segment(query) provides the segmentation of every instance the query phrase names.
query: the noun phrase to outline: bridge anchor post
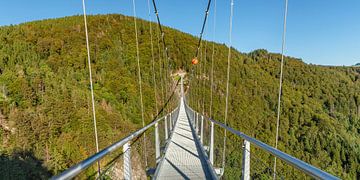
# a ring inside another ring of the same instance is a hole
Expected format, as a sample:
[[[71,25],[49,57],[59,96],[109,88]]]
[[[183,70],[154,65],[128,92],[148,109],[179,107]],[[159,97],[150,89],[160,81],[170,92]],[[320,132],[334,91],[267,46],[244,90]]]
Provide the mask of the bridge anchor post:
[[[250,142],[249,142],[245,140],[244,139],[243,149],[243,153],[242,170],[242,180],[250,180]]]
[[[130,142],[126,142],[128,143],[124,144],[123,148],[124,158],[123,157],[124,161],[124,179],[127,180],[131,180],[132,175],[131,160],[131,151]]]

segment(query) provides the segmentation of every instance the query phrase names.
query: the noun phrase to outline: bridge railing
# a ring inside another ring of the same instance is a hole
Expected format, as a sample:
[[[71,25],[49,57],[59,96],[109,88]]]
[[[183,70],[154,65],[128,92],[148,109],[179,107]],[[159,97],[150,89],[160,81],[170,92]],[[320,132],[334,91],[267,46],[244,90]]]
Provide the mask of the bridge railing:
[[[111,145],[105,148],[99,152],[71,167],[60,174],[53,177],[50,179],[71,179],[75,177],[88,168],[92,165],[98,162],[106,156],[122,147],[123,147],[124,163],[124,179],[131,179],[132,174],[131,161],[131,153],[130,155],[131,142],[140,136],[150,128],[154,126],[155,128],[155,139],[156,161],[157,161],[161,158],[160,145],[159,128],[158,124],[162,121],[164,121],[165,141],[169,138],[168,137],[173,129],[177,119],[179,112],[179,106],[173,110],[173,111],[166,115],[162,117],[155,120],[144,127],[129,135],[125,137]]]
[[[243,139],[244,140],[243,149],[242,172],[242,179],[250,179],[250,144],[254,145],[259,148],[265,151],[282,160],[293,167],[310,176],[316,179],[340,179],[328,173],[294,157],[270,146],[262,142],[239,131],[227,126],[220,122],[213,119],[207,117],[195,111],[189,106],[185,102],[186,111],[191,118],[193,116],[192,120],[195,125],[196,133],[200,136],[201,142],[203,138],[203,133],[204,129],[203,122],[205,119],[211,123],[210,132],[210,136],[209,153],[208,157],[211,164],[214,164],[214,126],[215,124],[224,129]],[[219,172],[220,175],[224,172]]]

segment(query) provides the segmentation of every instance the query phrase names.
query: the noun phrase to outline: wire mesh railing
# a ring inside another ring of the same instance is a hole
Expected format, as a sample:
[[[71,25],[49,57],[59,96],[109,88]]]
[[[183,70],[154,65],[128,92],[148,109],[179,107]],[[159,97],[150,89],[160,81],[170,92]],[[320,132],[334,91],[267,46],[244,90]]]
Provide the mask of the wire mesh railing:
[[[164,124],[163,128],[168,129],[167,136],[173,128],[179,112],[179,106],[172,111],[168,114],[162,117],[155,120],[144,127],[131,134],[109,146],[88,158],[73,166],[68,169],[60,174],[51,178],[52,179],[70,179],[75,177],[105,157],[111,154],[116,151],[119,151],[112,161],[110,161],[105,169],[99,176],[105,176],[111,167],[118,161],[120,157],[123,158],[123,173],[124,179],[131,179],[132,175],[131,159],[133,154],[131,149],[136,148],[134,152],[138,153],[141,152],[139,149],[144,147],[139,147],[142,145],[133,146],[142,135],[151,128],[154,127],[155,131],[155,147],[158,152],[156,159],[160,159],[161,154],[160,150],[159,123],[163,122]],[[166,134],[164,134],[165,137],[163,141],[166,142]],[[124,148],[121,153],[121,147]]]
[[[205,116],[195,111],[190,107],[186,103],[185,105],[186,111],[189,117],[193,117],[193,121],[196,127],[198,135],[201,136],[201,133],[204,128],[205,127],[201,125],[201,121],[209,121],[212,126],[216,125],[230,132],[234,135],[242,139],[243,139],[242,154],[242,158],[241,175],[242,179],[250,179],[250,177],[255,178],[253,177],[262,178],[267,174],[271,177],[273,173],[270,167],[259,158],[255,156],[253,158],[250,154],[250,144],[280,159],[285,163],[291,166],[309,176],[316,179],[340,179],[309,164],[287,154],[264,143],[241,132],[229,127],[224,124],[212,119]],[[209,146],[208,155],[210,161],[213,165],[215,164],[213,160],[214,158],[214,127],[210,127],[210,142]],[[260,167],[258,167],[258,171],[264,171],[261,173],[256,173],[250,174],[251,170],[250,163],[251,159],[255,159],[255,162],[263,165],[262,170],[259,170]],[[219,176],[222,176],[224,172],[224,169],[220,168],[217,172]],[[277,174],[279,180],[284,178],[281,175]],[[203,136],[207,136],[204,133]]]

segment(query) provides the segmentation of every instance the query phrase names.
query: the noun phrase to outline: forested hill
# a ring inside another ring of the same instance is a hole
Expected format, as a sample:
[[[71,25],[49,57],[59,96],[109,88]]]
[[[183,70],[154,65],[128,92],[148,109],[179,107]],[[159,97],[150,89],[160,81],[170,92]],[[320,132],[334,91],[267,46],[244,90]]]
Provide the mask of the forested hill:
[[[88,74],[84,29],[82,15],[62,18],[32,22],[0,28],[0,173],[9,176],[33,178],[38,177],[46,178],[60,172],[95,152]],[[304,64],[301,60],[287,57],[285,61],[284,85],[280,133],[279,149],[329,172],[346,179],[360,178],[360,67],[328,67]],[[141,126],[141,118],[136,66],[136,50],[133,18],[120,15],[99,15],[88,17],[91,52],[100,148],[103,148]],[[229,125],[273,146],[274,144],[280,55],[259,50],[246,54],[233,49],[230,82]],[[158,42],[157,24],[152,24],[153,30],[157,99],[160,105],[167,90],[171,89],[174,81],[163,74],[168,70],[160,67],[170,67],[169,75],[180,69],[189,70],[198,39],[190,35],[168,28],[164,29],[169,50],[170,62],[164,61],[162,44]],[[155,104],[149,22],[138,20],[140,53],[146,122],[150,122],[155,114]],[[210,81],[209,74],[213,42],[204,42],[201,52],[200,63],[195,67],[193,72],[198,74],[190,84],[189,102],[197,110],[202,111],[202,107],[194,104],[205,99],[205,114],[209,112]],[[215,119],[222,121],[224,114],[227,46],[215,43],[214,100],[213,114]],[[227,168],[224,175],[229,179],[240,176],[240,152],[234,144],[229,144]],[[279,163],[279,173],[288,178],[298,177],[298,172]],[[272,159],[269,155],[253,148],[253,153],[271,167]],[[220,147],[222,136],[218,135],[216,141]],[[217,164],[221,153],[217,152]],[[195,82],[202,79],[202,83]]]

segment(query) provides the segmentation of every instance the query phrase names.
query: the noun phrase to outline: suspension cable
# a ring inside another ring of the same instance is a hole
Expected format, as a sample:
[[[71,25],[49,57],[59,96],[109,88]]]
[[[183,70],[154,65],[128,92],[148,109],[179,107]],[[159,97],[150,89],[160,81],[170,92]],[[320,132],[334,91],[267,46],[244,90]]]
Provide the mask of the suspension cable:
[[[154,91],[155,107],[156,112],[155,114],[159,113],[158,112],[157,94],[157,89],[155,72],[155,65],[154,50],[153,39],[152,28],[151,15],[150,4],[150,0],[147,0],[148,8],[149,25],[150,31],[150,37],[151,47],[152,63],[153,79],[154,87]]]
[[[226,94],[225,111],[225,117],[224,119],[225,123],[223,124],[227,125],[228,107],[229,89],[230,70],[231,51],[232,45],[232,29],[233,11],[234,2],[235,1],[231,0],[230,12],[230,16],[229,33],[229,42],[228,53],[227,72],[226,90]],[[225,159],[226,145],[227,132],[225,128],[224,131],[224,135],[223,152],[222,163],[223,173],[225,169],[225,163],[226,157]]]
[[[288,0],[285,0],[285,4],[284,19],[283,27],[282,44],[281,61],[280,76],[279,83],[278,102],[277,115],[276,130],[275,149],[277,149],[278,143],[278,135],[280,119],[281,107],[281,101],[283,77],[283,71],[284,59],[284,55],[286,39],[286,27],[288,8]],[[274,171],[273,178],[274,179],[276,179],[276,157],[274,157],[274,168],[273,173]]]
[[[165,38],[165,34],[162,28],[162,26],[160,20],[159,14],[157,8],[155,0],[152,0],[155,14],[156,14],[158,25],[161,35],[161,40],[162,38],[163,45],[165,49],[165,54],[167,60],[169,58],[167,45],[166,44]]]
[[[211,0],[209,0],[205,11],[205,15],[201,30],[199,39],[197,45],[194,59],[197,59],[199,54],[199,51],[201,47],[203,34],[205,29],[206,21],[207,23],[207,18],[208,16],[211,3]],[[191,81],[193,76],[194,76],[194,68],[192,65],[190,72],[190,77],[189,81]],[[200,108],[199,109],[200,111]]]
[[[94,91],[93,87],[92,74],[91,61],[90,54],[89,37],[88,33],[87,24],[86,11],[85,0],[82,0],[83,11],[84,21],[85,31],[86,41],[87,55],[89,72],[89,76],[91,95],[92,103],[93,119],[94,131],[95,137],[96,151],[98,154],[99,150],[99,147],[97,129],[96,113],[95,108]],[[98,170],[98,175],[100,176],[101,174],[100,161],[97,162]]]
[[[140,65],[139,48],[138,35],[137,28],[136,11],[136,7],[135,0],[133,0],[133,5],[134,23],[135,32],[136,46],[136,54],[138,74],[138,80],[139,86],[140,100],[141,112],[142,122],[142,126],[145,127],[144,114],[143,100],[142,89],[141,69]],[[144,155],[146,168],[147,166],[146,146],[146,133],[144,132],[143,140],[144,146]]]
[[[211,5],[211,0],[209,0],[207,6],[205,13],[204,22],[203,20],[202,28],[200,34],[200,35],[197,46],[195,57],[196,58],[198,57],[198,53],[199,53],[200,46],[202,39],[203,34],[205,27],[207,19],[209,13],[210,3]]]
[[[213,95],[214,73],[213,74],[214,68],[214,63],[215,47],[215,43],[216,27],[216,14],[217,4],[216,0],[214,0],[214,8],[213,29],[213,38],[212,38],[214,42],[213,43],[212,48],[211,65],[211,79],[210,96],[210,104],[209,117],[212,118],[212,111],[213,99]]]

